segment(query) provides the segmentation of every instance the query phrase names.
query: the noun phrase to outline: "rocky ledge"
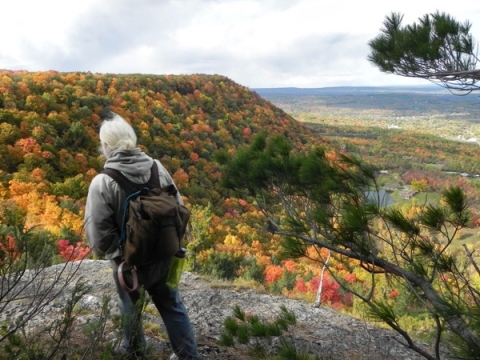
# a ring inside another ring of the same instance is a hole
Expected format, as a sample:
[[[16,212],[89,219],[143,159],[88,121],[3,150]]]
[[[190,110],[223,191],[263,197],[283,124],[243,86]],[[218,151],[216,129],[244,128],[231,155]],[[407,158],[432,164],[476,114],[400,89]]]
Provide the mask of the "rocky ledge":
[[[239,289],[232,286],[221,286],[203,279],[192,273],[184,272],[180,286],[182,298],[188,310],[192,324],[196,332],[200,350],[206,359],[246,359],[241,348],[231,349],[219,345],[218,341],[223,328],[223,320],[233,314],[233,308],[236,304],[247,313],[258,315],[262,319],[272,319],[279,314],[282,305],[296,315],[297,323],[291,335],[298,349],[311,354],[316,354],[321,359],[348,359],[393,360],[424,359],[416,353],[402,345],[403,339],[395,333],[334,311],[326,307],[315,308],[310,304],[254,291],[250,289]],[[116,310],[115,292],[109,262],[101,260],[86,260],[71,266],[76,269],[75,278],[82,277],[92,290],[81,299],[77,306],[77,324],[86,324],[94,319],[98,319],[104,296],[112,296],[112,318]],[[40,328],[59,316],[74,285],[72,282],[58,293],[29,323],[28,328]],[[27,305],[24,296],[21,299],[9,302],[7,307],[0,313],[0,322],[13,320]],[[166,354],[170,352],[168,341],[161,336],[149,334],[146,330],[148,342],[154,354]],[[61,281],[56,276],[63,265],[58,265],[50,267],[42,276],[47,284],[50,278],[60,285]],[[144,321],[150,323],[164,325],[151,304],[152,310],[145,313]],[[118,337],[118,331],[111,330],[111,334],[105,339]],[[159,355],[154,359],[162,359],[166,355]],[[275,346],[275,340],[266,346]],[[105,329],[114,329],[111,325]],[[28,293],[28,286],[24,292]]]

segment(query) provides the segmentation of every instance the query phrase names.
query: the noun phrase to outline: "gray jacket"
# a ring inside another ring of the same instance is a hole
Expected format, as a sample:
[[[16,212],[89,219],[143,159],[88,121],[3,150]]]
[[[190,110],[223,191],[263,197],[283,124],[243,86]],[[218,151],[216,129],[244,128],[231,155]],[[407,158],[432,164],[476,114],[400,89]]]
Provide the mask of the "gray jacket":
[[[89,188],[86,205],[84,220],[85,232],[90,246],[96,255],[103,256],[107,259],[112,259],[122,255],[118,246],[123,213],[123,204],[126,196],[122,188],[107,174],[99,173],[92,181]],[[156,161],[158,168],[161,187],[174,183],[172,177],[158,160],[154,160],[139,149],[138,148],[130,150],[120,150],[112,152],[106,162],[103,168],[110,168],[119,170],[132,182],[141,184],[148,182],[150,175],[150,171],[153,161]],[[177,201],[183,205],[183,202],[179,193],[177,193]]]

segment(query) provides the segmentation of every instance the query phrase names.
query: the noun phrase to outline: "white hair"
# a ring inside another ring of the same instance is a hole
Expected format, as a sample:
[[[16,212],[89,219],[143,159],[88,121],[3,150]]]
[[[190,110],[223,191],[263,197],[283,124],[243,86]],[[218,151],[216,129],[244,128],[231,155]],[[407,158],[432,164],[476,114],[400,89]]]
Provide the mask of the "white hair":
[[[123,150],[136,148],[137,137],[131,125],[119,115],[115,114],[113,118],[108,120],[104,120],[101,125],[99,135],[104,154],[107,158],[112,151],[119,150]]]

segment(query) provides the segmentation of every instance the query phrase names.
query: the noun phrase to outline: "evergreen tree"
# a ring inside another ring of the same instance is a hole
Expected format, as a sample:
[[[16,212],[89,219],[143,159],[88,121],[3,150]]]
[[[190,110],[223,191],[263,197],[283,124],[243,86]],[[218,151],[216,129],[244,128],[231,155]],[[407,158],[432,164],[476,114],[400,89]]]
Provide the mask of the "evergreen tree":
[[[460,230],[470,224],[467,198],[458,187],[446,189],[440,204],[419,205],[414,212],[405,212],[396,207],[384,207],[379,199],[372,199],[366,194],[379,189],[372,167],[356,159],[343,154],[319,148],[302,153],[294,150],[283,136],[268,138],[262,135],[256,137],[249,147],[239,148],[234,154],[218,153],[217,160],[222,165],[223,185],[256,203],[265,216],[269,231],[284,237],[283,254],[291,258],[308,257],[308,249],[314,246],[318,252],[327,248],[337,260],[346,264],[356,260],[357,269],[364,269],[366,281],[361,289],[351,286],[338,278],[334,267],[325,261],[318,260],[344,288],[366,304],[372,317],[387,324],[404,338],[403,344],[429,359],[442,359],[441,344],[460,354],[462,359],[480,359],[480,334],[478,305],[480,301],[480,290],[474,280],[480,273],[470,250],[458,255],[451,250]],[[431,325],[431,335],[435,340],[435,350],[431,351],[415,343],[401,318],[408,314],[396,310],[394,304],[379,292],[379,281],[386,279],[395,287],[410,295],[417,301],[411,304],[410,312],[417,312],[422,322]]]
[[[480,89],[477,84],[480,79],[480,69],[476,69],[478,59],[474,39],[470,33],[471,25],[468,21],[461,24],[448,14],[438,12],[431,14],[427,14],[411,25],[402,26],[403,14],[393,13],[385,19],[380,35],[369,42],[371,50],[368,60],[377,66],[381,71],[407,77],[424,78],[449,89],[467,93]]]

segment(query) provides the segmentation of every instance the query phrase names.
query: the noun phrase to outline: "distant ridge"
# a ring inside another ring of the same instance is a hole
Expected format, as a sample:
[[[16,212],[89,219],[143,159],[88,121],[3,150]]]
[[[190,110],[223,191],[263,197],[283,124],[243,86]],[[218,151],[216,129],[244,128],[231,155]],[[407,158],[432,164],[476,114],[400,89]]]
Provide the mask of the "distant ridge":
[[[421,85],[419,86],[385,86],[381,87],[369,86],[344,86],[334,87],[312,88],[285,87],[275,88],[252,88],[251,90],[262,96],[265,95],[291,95],[300,96],[323,95],[335,94],[342,93],[342,94],[359,92],[363,93],[368,92],[398,92],[427,93],[450,94],[447,89],[434,85]]]
[[[292,113],[299,112],[318,111],[319,105],[325,109],[349,109],[353,111],[365,111],[378,110],[395,112],[399,116],[426,116],[444,114],[455,114],[456,120],[460,116],[471,121],[477,121],[480,117],[480,102],[478,94],[473,93],[464,96],[454,95],[446,89],[431,83],[424,86],[386,86],[382,87],[366,86],[353,86],[310,88],[285,87],[281,88],[256,88],[251,90],[268,101],[283,109],[287,109]]]

